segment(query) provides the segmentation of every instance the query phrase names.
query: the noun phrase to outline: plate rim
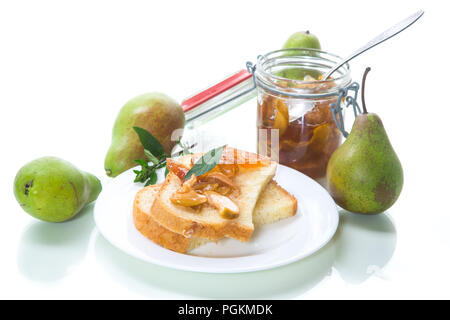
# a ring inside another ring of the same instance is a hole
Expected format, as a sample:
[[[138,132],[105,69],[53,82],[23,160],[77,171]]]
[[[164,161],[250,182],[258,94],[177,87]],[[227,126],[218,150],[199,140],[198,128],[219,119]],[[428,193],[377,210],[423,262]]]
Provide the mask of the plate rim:
[[[324,195],[334,207],[333,213],[327,213],[332,216],[334,224],[330,226],[329,235],[318,245],[304,252],[301,252],[281,260],[260,265],[246,266],[240,266],[231,270],[226,270],[206,265],[205,267],[198,263],[186,265],[187,264],[176,264],[160,259],[155,258],[150,255],[139,254],[136,250],[131,251],[124,247],[121,243],[122,242],[107,236],[107,232],[102,231],[101,223],[99,223],[99,214],[96,200],[94,208],[94,220],[98,233],[106,240],[115,247],[124,253],[141,261],[163,267],[169,268],[175,270],[203,273],[222,274],[245,273],[272,269],[293,263],[306,258],[319,251],[330,242],[336,233],[340,219],[337,206],[331,196],[322,185],[313,179],[298,171],[278,163],[278,167],[282,167],[285,170],[291,171],[302,176],[324,191]],[[168,251],[169,254],[175,254],[183,257],[183,259],[189,259],[197,261],[205,261],[219,259],[214,257],[205,257],[190,255],[174,252],[168,249],[160,248]],[[226,260],[233,261],[240,260],[251,257],[270,255],[270,251],[267,253],[260,253],[248,256],[232,257],[219,258],[223,261]],[[119,177],[126,174],[136,168],[131,168],[108,182],[104,189],[105,189]],[[139,233],[141,237],[147,238]]]

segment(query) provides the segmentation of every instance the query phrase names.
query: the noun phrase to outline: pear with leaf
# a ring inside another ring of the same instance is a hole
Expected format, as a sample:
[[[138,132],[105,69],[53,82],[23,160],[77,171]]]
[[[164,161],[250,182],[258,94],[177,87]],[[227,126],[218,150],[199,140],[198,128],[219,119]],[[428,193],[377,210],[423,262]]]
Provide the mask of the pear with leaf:
[[[333,154],[328,164],[327,171],[327,178],[328,190],[338,205],[349,211],[364,214],[375,214],[383,212],[392,206],[399,197],[403,184],[403,172],[401,164],[392,146],[379,116],[373,113],[368,113],[364,97],[366,77],[371,68],[367,68],[364,74],[362,84],[362,99],[363,113],[357,116],[350,133],[346,140]]]

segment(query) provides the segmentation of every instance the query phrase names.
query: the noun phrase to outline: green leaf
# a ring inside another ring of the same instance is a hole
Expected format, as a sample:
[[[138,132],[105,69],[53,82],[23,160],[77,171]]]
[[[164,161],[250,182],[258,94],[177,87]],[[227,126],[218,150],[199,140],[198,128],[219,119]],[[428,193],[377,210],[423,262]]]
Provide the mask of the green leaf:
[[[166,165],[165,172],[165,176],[166,178],[169,173],[169,170]]]
[[[135,182],[143,182],[147,179],[146,176],[146,170],[149,170],[147,169],[143,169],[137,173],[135,178],[134,181]]]
[[[154,185],[157,181],[157,175],[155,171],[152,171],[150,174],[149,178],[146,183],[145,186],[152,185]]]
[[[222,146],[211,150],[202,156],[194,165],[188,172],[185,176],[184,180],[189,179],[194,173],[197,177],[208,172],[216,166],[220,160],[225,146]]]
[[[156,158],[165,157],[164,149],[160,143],[151,133],[144,129],[139,127],[133,127],[133,128],[138,135],[141,142],[144,148],[145,149],[151,152]]]
[[[147,157],[153,164],[157,165],[159,162],[159,161],[149,150],[145,149],[144,148],[144,152]]]
[[[148,167],[148,162],[142,159],[137,159],[133,161],[140,165],[144,168],[148,168],[149,166]]]

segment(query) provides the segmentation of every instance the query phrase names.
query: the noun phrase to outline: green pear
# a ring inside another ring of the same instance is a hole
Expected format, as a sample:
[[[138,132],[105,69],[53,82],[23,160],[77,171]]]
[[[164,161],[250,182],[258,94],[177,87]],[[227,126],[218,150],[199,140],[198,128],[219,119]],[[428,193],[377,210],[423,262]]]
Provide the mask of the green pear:
[[[50,222],[61,222],[72,218],[81,211],[81,209],[91,202],[96,200],[102,188],[100,181],[94,175],[81,171],[67,161],[54,157],[42,157],[28,163],[20,169],[16,175],[14,183],[14,194],[21,207],[32,216],[38,219]]]
[[[319,41],[317,37],[308,31],[304,32],[297,32],[291,35],[288,39],[283,46],[283,49],[290,49],[305,48],[316,49],[320,50],[321,46]],[[316,79],[322,74],[317,71],[312,69],[300,68],[288,68],[280,71],[275,75],[285,78],[293,80],[302,80],[308,75]],[[307,55],[315,55],[309,51],[289,50],[284,53],[284,56]]]
[[[153,92],[138,96],[127,102],[120,111],[117,117],[113,128],[112,141],[104,162],[105,171],[108,176],[114,177],[123,172],[137,165],[133,160],[140,159],[146,159],[143,147],[136,132],[133,129],[134,126],[140,127],[150,132],[161,144],[168,155],[176,143],[172,138],[172,134],[175,130],[184,128],[185,118],[182,107],[175,101],[165,94]]]
[[[304,48],[321,49],[321,46],[319,41],[317,37],[309,32],[310,31],[307,31],[303,32],[297,32],[291,35],[288,39],[283,46],[283,49],[298,48]]]
[[[383,212],[392,206],[398,198],[401,192],[403,184],[403,172],[401,164],[390,142],[381,120],[376,114],[367,112],[364,97],[365,78],[370,68],[367,68],[363,79],[362,91],[363,113],[357,116],[350,133],[346,140],[332,155],[327,166],[327,178],[328,190],[338,205],[349,211],[364,214],[375,214]]]
[[[318,79],[321,74],[322,73],[318,71],[313,69],[301,68],[286,68],[288,69],[281,70],[275,73],[277,76],[292,80],[298,80],[302,81],[307,76],[313,77],[314,79]]]

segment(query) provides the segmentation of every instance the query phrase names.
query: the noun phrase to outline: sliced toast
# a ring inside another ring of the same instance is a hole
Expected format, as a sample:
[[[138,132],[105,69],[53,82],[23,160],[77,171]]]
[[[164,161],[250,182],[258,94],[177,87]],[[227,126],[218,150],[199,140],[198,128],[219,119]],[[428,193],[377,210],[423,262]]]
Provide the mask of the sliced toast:
[[[234,175],[234,182],[238,187],[240,191],[238,195],[233,200],[240,209],[239,217],[235,219],[225,219],[220,216],[215,208],[208,206],[203,207],[199,212],[195,212],[189,208],[183,207],[172,203],[170,198],[175,192],[181,188],[182,180],[175,174],[170,172],[163,183],[155,199],[151,209],[154,220],[160,225],[171,231],[187,238],[192,237],[207,238],[205,239],[216,241],[224,237],[234,238],[243,241],[248,241],[253,232],[254,228],[252,220],[253,211],[260,194],[275,175],[277,166],[276,162],[269,161],[263,165],[257,167],[240,169],[238,174]],[[197,154],[176,159],[187,167],[192,167],[192,158],[199,156]]]
[[[184,253],[188,252],[199,246],[208,242],[208,239],[195,237],[188,238],[173,232],[163,227],[154,220],[151,212],[151,208],[156,197],[162,185],[153,185],[141,189],[137,194],[134,201],[133,212],[134,223],[136,227],[142,234],[156,243],[166,248],[177,252]],[[291,195],[272,180],[260,195],[253,212],[253,222],[256,227],[266,224],[273,223],[285,218],[295,215],[297,208],[297,199]]]

